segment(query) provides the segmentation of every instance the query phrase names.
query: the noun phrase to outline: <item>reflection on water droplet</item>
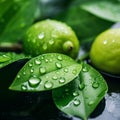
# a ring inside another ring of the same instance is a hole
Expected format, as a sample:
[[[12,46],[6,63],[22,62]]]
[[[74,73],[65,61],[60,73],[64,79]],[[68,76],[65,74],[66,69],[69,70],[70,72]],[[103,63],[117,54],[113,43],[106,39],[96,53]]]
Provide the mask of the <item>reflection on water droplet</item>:
[[[28,66],[31,67],[33,66],[32,63],[29,63]]]
[[[71,72],[75,75],[77,72],[78,71],[74,70]]]
[[[44,37],[44,32],[43,32],[39,34],[38,37],[39,39],[43,39]]]
[[[48,63],[48,59],[45,59],[45,62]]]
[[[74,105],[77,106],[81,104],[79,103],[81,103],[79,99],[75,99],[73,102]]]
[[[66,72],[67,74],[68,70],[67,67],[66,69],[65,67],[64,72]]]
[[[50,59],[49,61],[52,62],[54,60]]]
[[[79,95],[80,94],[76,91],[74,92],[73,93],[74,98],[75,97]]]
[[[44,84],[44,87],[47,89],[49,89],[53,87],[53,83],[48,81]]]
[[[65,78],[61,77],[59,80],[59,83],[65,83]]]
[[[58,60],[62,61],[62,56],[59,55],[57,58]]]
[[[26,75],[26,72],[23,72],[23,75]]]
[[[30,68],[30,72],[33,73],[34,71],[33,67],[31,70]]]
[[[79,85],[80,90],[83,90],[85,87],[85,83],[84,85],[83,83]]]
[[[81,70],[84,72],[88,72],[88,69],[89,68],[85,67]]]
[[[97,82],[93,82],[92,87],[94,88],[98,88],[99,87],[99,83]]]
[[[57,80],[59,78],[57,76],[53,76],[52,78],[53,80]]]
[[[41,63],[41,62],[39,59],[35,59],[35,64],[40,65]]]
[[[44,43],[42,47],[44,49],[42,50],[47,50],[47,48],[48,48],[46,43]]]
[[[54,44],[54,40],[50,39],[52,40],[49,40],[49,44],[52,45]]]
[[[60,63],[55,63],[57,68],[61,68],[62,66],[62,64]]]
[[[10,60],[11,58],[10,57],[6,55],[2,55],[1,57],[0,55],[0,62],[5,62]]]
[[[45,74],[46,73],[46,69],[44,67],[40,67],[40,69],[39,69],[41,74]]]
[[[37,87],[39,84],[41,80],[37,78],[33,77],[31,77],[28,82],[31,87]]]
[[[17,75],[18,80],[20,77],[20,75]]]
[[[27,86],[26,85],[22,85],[21,88],[21,90],[26,91],[27,90]]]
[[[95,102],[93,101],[89,101],[88,104],[89,106],[93,104]]]

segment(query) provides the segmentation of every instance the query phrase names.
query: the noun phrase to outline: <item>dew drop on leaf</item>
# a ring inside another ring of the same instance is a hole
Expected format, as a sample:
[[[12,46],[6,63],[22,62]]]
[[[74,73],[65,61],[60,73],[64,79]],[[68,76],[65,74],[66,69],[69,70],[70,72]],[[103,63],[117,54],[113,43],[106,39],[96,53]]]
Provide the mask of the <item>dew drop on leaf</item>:
[[[53,76],[52,78],[53,80],[57,80],[59,78],[57,76]]]
[[[59,79],[59,83],[65,83],[65,79],[66,78],[62,77]]]
[[[92,87],[94,88],[98,88],[99,87],[99,83],[97,82],[93,82]]]
[[[3,62],[9,61],[11,58],[10,57],[6,55],[2,55],[1,57],[0,55],[0,63]]]
[[[26,85],[22,85],[21,88],[21,90],[26,91],[27,90],[27,86]]]
[[[47,89],[49,89],[53,87],[53,83],[48,81],[46,83],[45,81],[44,87]]]
[[[74,70],[71,72],[75,75],[77,72],[78,71]]]
[[[67,74],[68,70],[67,67],[66,69],[65,67],[64,72],[66,72]]]
[[[62,61],[62,56],[59,55],[57,58],[58,60]]]
[[[85,84],[81,83],[83,84],[79,84],[79,89],[82,90],[85,88]]]
[[[60,63],[55,63],[56,67],[58,68],[62,68],[62,64]]]
[[[43,32],[39,34],[38,37],[39,39],[43,39],[45,35],[44,36],[44,32]]]
[[[40,67],[40,69],[39,69],[41,74],[45,74],[46,73],[46,69],[44,67]]]
[[[89,101],[88,104],[90,106],[94,104],[94,101]]]
[[[45,59],[45,62],[48,63],[48,59]]]
[[[33,66],[32,63],[29,63],[28,66],[31,67]]]
[[[52,40],[49,40],[49,44],[52,45],[54,44],[54,40],[50,39]]]
[[[74,105],[77,106],[81,104],[81,101],[79,99],[75,99],[73,102]]]
[[[18,80],[20,77],[20,75],[17,75]]]
[[[32,87],[37,87],[41,81],[39,78],[31,77],[28,81],[29,85]]]
[[[39,59],[35,59],[35,64],[40,65],[41,63],[41,62]]]
[[[42,47],[44,49],[42,50],[47,50],[48,47],[46,43],[44,43]]]
[[[79,95],[80,94],[76,91],[74,92],[73,93],[74,98],[75,97]]]
[[[31,67],[30,72],[33,73],[34,71],[33,67],[32,69]]]
[[[84,72],[88,72],[88,69],[89,68],[85,67],[81,70]]]

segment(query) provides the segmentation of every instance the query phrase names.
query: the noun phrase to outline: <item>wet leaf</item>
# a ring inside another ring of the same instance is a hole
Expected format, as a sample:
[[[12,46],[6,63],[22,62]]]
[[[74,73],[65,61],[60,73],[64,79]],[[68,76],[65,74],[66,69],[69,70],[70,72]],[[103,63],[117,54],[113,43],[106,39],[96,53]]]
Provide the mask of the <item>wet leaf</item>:
[[[74,79],[79,73],[81,69],[82,68],[80,64],[76,63],[73,59],[65,55],[57,53],[49,53],[47,54],[43,54],[34,58],[33,58],[29,61],[23,67],[19,72],[10,87],[11,90],[24,91],[41,91],[48,90],[62,86],[68,83]]]
[[[88,116],[93,112],[96,107],[103,98],[107,91],[107,85],[103,77],[93,68],[87,64],[83,63],[83,66],[81,71],[77,78],[76,77],[73,81],[66,85],[60,88],[54,89],[53,92],[53,98],[56,105],[59,109],[67,114],[73,115],[81,118],[85,120],[87,120]]]
[[[21,59],[31,58],[29,57],[31,56],[26,56],[23,54],[19,54],[12,52],[0,52],[0,69],[8,65],[9,64]]]

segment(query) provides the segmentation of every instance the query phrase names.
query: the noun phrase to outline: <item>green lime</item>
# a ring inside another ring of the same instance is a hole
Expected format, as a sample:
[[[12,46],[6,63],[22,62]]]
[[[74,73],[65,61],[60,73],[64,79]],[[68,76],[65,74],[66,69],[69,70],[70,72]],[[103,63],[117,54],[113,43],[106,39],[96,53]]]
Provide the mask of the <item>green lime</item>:
[[[90,51],[90,58],[93,65],[97,68],[103,71],[114,74],[120,74],[120,28],[115,28],[117,29],[109,29],[103,32],[97,36],[97,37],[93,43],[93,44]]]
[[[48,20],[43,20],[38,22],[33,25],[28,29],[24,39],[23,44],[24,49],[27,54],[32,54],[30,55],[35,56],[46,53],[62,53],[72,57],[72,58],[76,58],[78,54],[79,48],[80,46],[79,41],[75,33],[70,26],[69,26],[62,22],[54,20],[46,19]]]

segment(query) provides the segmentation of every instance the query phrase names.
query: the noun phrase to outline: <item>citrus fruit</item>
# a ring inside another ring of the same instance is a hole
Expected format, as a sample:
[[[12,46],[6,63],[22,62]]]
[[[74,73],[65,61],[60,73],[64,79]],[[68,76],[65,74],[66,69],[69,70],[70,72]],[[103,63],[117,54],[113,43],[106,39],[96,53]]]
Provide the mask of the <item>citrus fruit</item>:
[[[80,43],[79,45],[79,41],[75,33],[72,29],[71,27],[64,23],[56,20],[48,19],[47,20],[43,20],[36,23],[30,27],[27,31],[25,35],[25,38],[23,42],[23,46],[26,53],[31,54],[33,56],[35,56],[46,53],[62,53],[67,55],[73,58],[76,58],[78,54]]]
[[[109,29],[103,32],[97,36],[91,47],[90,54],[91,63],[97,68],[103,71],[114,74],[120,74],[120,28],[115,28],[117,29],[113,28],[115,29]]]

